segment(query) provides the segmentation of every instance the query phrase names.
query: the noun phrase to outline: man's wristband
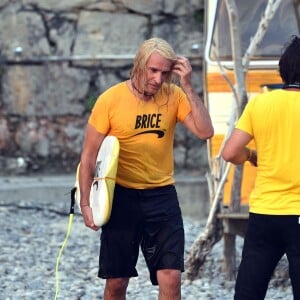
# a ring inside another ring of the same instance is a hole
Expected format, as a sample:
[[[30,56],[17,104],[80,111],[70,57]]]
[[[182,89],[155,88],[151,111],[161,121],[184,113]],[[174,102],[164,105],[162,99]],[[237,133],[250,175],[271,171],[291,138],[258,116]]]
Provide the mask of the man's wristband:
[[[253,154],[253,150],[249,149],[251,148],[246,148],[248,151],[247,159],[245,160],[250,161],[251,161]]]

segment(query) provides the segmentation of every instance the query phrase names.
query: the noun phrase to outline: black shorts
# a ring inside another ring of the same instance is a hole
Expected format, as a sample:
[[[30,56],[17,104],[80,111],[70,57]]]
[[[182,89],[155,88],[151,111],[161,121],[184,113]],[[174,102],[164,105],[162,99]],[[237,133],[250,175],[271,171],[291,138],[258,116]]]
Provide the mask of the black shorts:
[[[164,186],[152,189],[132,189],[126,188],[116,185],[114,195],[114,199],[111,217],[108,223],[102,227],[100,246],[99,271],[98,276],[105,279],[109,278],[130,277],[137,277],[136,265],[139,254],[139,245],[141,247],[146,263],[150,273],[150,278],[153,285],[158,285],[156,274],[157,270],[166,269],[173,269],[184,271],[184,231],[182,217],[175,188],[173,185]]]
[[[270,215],[251,213],[250,211],[248,225],[245,237],[241,263],[239,269],[236,282],[234,299],[265,299],[266,294],[269,282],[276,266],[285,253],[289,263],[289,272],[294,296],[293,299],[300,300],[300,216],[296,215]]]

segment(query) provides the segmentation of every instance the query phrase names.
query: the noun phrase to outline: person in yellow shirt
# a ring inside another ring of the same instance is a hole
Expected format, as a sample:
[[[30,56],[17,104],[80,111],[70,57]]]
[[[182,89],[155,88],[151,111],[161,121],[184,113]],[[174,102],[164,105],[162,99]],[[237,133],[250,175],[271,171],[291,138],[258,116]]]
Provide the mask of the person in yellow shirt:
[[[276,266],[285,253],[289,262],[289,272],[293,291],[294,299],[300,299],[300,175],[300,88],[300,38],[294,35],[279,60],[279,71],[284,84],[282,89],[275,90],[265,93],[256,96],[248,102],[233,132],[225,144],[222,155],[225,160],[236,164],[241,164],[248,160],[254,165],[257,165],[257,174],[254,187],[249,200],[249,221],[244,243],[242,258],[237,277],[235,289],[235,300],[253,299],[257,300],[264,299],[270,279]],[[250,149],[246,146],[253,138],[257,150]]]
[[[192,70],[189,60],[182,56],[177,56],[169,43],[159,38],[152,38],[143,42],[136,55],[129,79],[113,86],[99,96],[89,118],[81,157],[79,178],[81,201],[81,209],[86,226],[94,230],[100,229],[94,224],[89,201],[89,193],[92,182],[95,163],[98,150],[105,136],[112,135],[118,138],[120,145],[120,150],[112,210],[110,220],[101,229],[100,256],[98,277],[106,279],[104,299],[125,299],[130,277],[138,276],[136,268],[140,245],[148,267],[152,284],[159,285],[159,299],[181,299],[181,273],[184,268],[184,231],[182,217],[174,184],[173,155],[174,134],[176,123],[180,122],[200,139],[209,139],[213,134],[213,127],[207,110],[192,86],[191,79]],[[180,87],[173,83],[174,75],[179,79]]]

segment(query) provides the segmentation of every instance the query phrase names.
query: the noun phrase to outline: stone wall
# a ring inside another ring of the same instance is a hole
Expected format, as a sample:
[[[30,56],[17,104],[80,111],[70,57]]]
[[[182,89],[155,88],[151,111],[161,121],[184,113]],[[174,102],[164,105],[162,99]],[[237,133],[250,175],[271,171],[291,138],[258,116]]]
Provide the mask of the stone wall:
[[[63,173],[74,172],[80,156],[84,134],[84,130],[91,107],[99,94],[115,83],[128,78],[134,54],[142,41],[153,36],[163,37],[172,44],[177,53],[190,57],[194,71],[193,80],[197,93],[202,91],[201,59],[203,48],[202,32],[203,0],[43,0],[0,0],[0,174],[8,174],[38,172],[56,172]],[[177,127],[175,142],[175,168],[180,171],[188,170],[198,172],[207,168],[206,143],[196,139],[180,126]]]

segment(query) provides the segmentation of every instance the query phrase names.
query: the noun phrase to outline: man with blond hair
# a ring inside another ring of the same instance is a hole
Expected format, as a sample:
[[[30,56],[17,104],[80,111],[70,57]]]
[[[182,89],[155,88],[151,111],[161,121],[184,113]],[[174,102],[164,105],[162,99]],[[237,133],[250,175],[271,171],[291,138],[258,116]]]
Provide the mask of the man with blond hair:
[[[81,209],[85,225],[94,230],[100,229],[94,224],[89,201],[89,194],[97,153],[105,136],[112,135],[118,138],[120,145],[120,150],[113,204],[110,220],[102,226],[98,277],[106,279],[104,299],[126,299],[126,291],[130,277],[138,276],[136,266],[140,247],[144,255],[153,285],[159,285],[159,299],[181,299],[181,273],[184,268],[184,231],[182,217],[174,184],[173,171],[173,150],[174,134],[176,123],[180,122],[200,139],[210,138],[213,134],[212,123],[206,108],[192,86],[191,80],[192,68],[187,58],[176,55],[173,49],[164,39],[152,38],[142,43],[136,55],[129,79],[113,86],[100,95],[93,109],[88,122],[81,159],[79,181],[80,179]],[[178,77],[181,88],[171,82],[174,76]]]

